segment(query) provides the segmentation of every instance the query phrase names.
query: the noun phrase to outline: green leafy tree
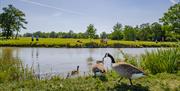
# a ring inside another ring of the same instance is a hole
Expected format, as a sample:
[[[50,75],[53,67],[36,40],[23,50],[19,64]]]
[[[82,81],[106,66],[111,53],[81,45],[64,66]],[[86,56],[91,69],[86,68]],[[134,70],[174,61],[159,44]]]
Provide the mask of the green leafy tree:
[[[96,35],[96,31],[97,31],[93,24],[89,24],[91,25],[87,26],[86,34],[88,35],[88,38],[93,39]]]
[[[0,26],[2,29],[2,35],[6,37],[6,39],[9,39],[11,35],[12,36],[14,31],[15,33],[16,31],[16,37],[15,37],[16,39],[18,35],[18,31],[19,33],[21,28],[26,29],[26,27],[24,27],[24,24],[27,24],[27,22],[24,17],[25,17],[25,14],[23,12],[11,5],[8,5],[8,7],[4,7],[3,9],[3,13],[0,14],[0,22],[1,26]]]
[[[57,38],[57,36],[56,32],[52,31],[52,33],[51,31],[49,37],[52,38]]]
[[[148,23],[143,23],[145,24],[141,24],[140,27],[140,31],[138,32],[138,36],[140,40],[147,41],[148,40],[152,40],[152,32],[150,26],[150,24]]]
[[[23,37],[31,37],[32,35],[32,33],[27,33],[23,34]]]
[[[161,24],[157,23],[159,22],[155,22],[151,24],[152,37],[155,42],[156,40],[159,41],[164,41],[165,37],[165,34],[166,32],[162,30],[162,28]]]
[[[131,26],[126,25],[124,29],[124,36],[125,40],[134,40],[132,41],[136,40],[137,33],[136,29],[135,29]]]
[[[108,37],[108,34],[106,32],[103,32],[100,34],[100,38],[104,39]]]
[[[70,30],[68,33],[68,38],[74,38],[75,36],[75,32],[74,34],[73,30]]]
[[[113,27],[113,31],[114,30],[111,34],[111,39],[114,40],[119,40],[123,39],[122,26],[122,24],[118,23]]]
[[[80,32],[78,33],[77,34],[77,38],[86,38],[85,35],[85,33]]]
[[[173,30],[172,32],[173,28],[173,27],[169,25],[162,25],[161,28],[163,32],[164,30],[165,36],[164,40],[169,41],[177,41],[175,34],[176,36],[176,34]]]
[[[165,12],[163,17],[161,19],[160,17],[160,22],[163,22],[164,25],[168,25],[172,26],[172,30],[176,33],[180,34],[180,3],[179,3],[177,4],[176,4],[170,7],[167,12]]]

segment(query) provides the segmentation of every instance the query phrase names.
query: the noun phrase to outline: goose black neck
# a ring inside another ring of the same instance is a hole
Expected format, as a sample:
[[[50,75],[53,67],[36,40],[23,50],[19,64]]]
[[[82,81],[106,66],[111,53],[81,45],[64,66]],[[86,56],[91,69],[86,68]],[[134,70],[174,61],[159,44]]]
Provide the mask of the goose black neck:
[[[111,59],[112,63],[115,63],[115,61],[112,55],[108,54],[108,55]]]

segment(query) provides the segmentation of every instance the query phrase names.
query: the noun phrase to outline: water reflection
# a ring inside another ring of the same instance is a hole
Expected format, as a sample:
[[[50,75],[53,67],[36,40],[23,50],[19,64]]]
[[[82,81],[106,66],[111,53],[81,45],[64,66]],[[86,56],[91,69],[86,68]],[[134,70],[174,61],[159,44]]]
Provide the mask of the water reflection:
[[[14,57],[13,54],[13,53],[15,50],[11,48],[2,48],[1,51],[1,58],[6,59],[13,60],[14,59],[18,59],[17,55],[19,54],[17,52],[18,52],[18,49],[17,51],[16,53],[18,54]]]
[[[94,60],[92,56],[91,56],[87,58],[87,62],[88,70],[90,73],[92,68],[93,63],[93,59]]]

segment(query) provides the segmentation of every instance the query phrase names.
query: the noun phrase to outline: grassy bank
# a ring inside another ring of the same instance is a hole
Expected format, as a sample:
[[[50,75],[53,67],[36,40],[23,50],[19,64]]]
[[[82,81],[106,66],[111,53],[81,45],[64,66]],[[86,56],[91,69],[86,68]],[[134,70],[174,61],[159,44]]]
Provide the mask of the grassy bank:
[[[76,48],[101,48],[105,47],[118,48],[124,47],[133,48],[150,47],[173,47],[178,46],[178,44],[174,42],[161,42],[155,43],[157,42],[140,41],[124,41],[110,40],[106,43],[108,44],[102,43],[101,44],[100,39],[95,39],[91,41],[88,39],[70,39],[54,38],[40,38],[38,42],[34,41],[33,43],[31,40],[31,38],[21,38],[18,40],[0,40],[0,46],[7,46],[24,47],[59,47]]]
[[[38,79],[30,80],[12,81],[10,82],[0,83],[0,90],[3,91],[179,91],[180,89],[180,75],[176,74],[160,73],[161,74],[152,75],[148,75],[147,77],[135,80],[133,80],[133,86],[128,85],[129,83],[130,82],[126,79],[124,79],[120,82],[118,82],[119,76],[116,74],[108,73],[105,78],[95,78],[91,76],[85,77],[71,78],[67,79],[63,79],[58,77],[54,77],[48,80],[49,79],[43,80],[36,80]]]

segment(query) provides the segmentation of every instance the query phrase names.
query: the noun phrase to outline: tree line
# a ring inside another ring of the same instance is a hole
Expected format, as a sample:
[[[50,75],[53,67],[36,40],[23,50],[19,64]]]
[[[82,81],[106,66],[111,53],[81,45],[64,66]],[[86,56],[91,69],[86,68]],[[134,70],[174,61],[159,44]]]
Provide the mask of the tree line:
[[[48,32],[43,32],[39,31],[32,33],[26,33],[23,35],[21,36],[27,37],[31,37],[32,35],[37,36],[37,35],[42,38],[83,38],[96,39],[100,38],[104,39],[106,38],[114,40],[127,40],[132,41],[136,40],[147,41],[179,41],[180,39],[180,3],[179,3],[170,7],[167,12],[164,13],[164,16],[159,19],[159,22],[149,23],[145,23],[140,25],[134,26],[127,25],[123,26],[122,24],[118,23],[117,23],[112,27],[113,31],[110,33],[103,32],[99,35],[95,32],[97,32],[97,30],[93,24],[88,25],[86,31],[84,32],[75,33],[73,30],[69,30],[69,32],[54,32],[56,31]],[[16,35],[16,38],[18,34],[19,33],[21,28],[27,29],[22,25],[27,24],[27,23],[24,17],[25,17],[25,14],[21,11],[18,9],[17,9],[11,5],[7,6],[9,7],[2,8],[4,12],[0,14],[0,20],[1,36],[7,38],[7,39],[13,36],[14,35]]]
[[[42,38],[82,38],[89,39],[87,38],[94,39],[100,39],[98,38],[104,39],[109,38],[107,39],[118,40],[124,40],[133,41],[137,40],[146,41],[176,41],[180,40],[180,33],[176,32],[173,29],[172,31],[172,27],[165,25],[163,25],[157,22],[155,22],[151,24],[149,23],[145,23],[138,26],[132,27],[134,26],[126,25],[123,28],[122,24],[118,23],[113,26],[113,30],[112,33],[106,33],[105,31],[101,33],[99,35],[96,33],[97,29],[95,28],[93,24],[91,24],[88,26],[86,31],[84,32],[75,33],[73,30],[71,30],[68,32],[53,32],[55,31],[49,32],[43,32],[39,31],[32,33],[26,33],[22,36],[25,37],[31,37],[32,35],[36,36],[37,35]],[[93,28],[90,28],[91,27]]]

